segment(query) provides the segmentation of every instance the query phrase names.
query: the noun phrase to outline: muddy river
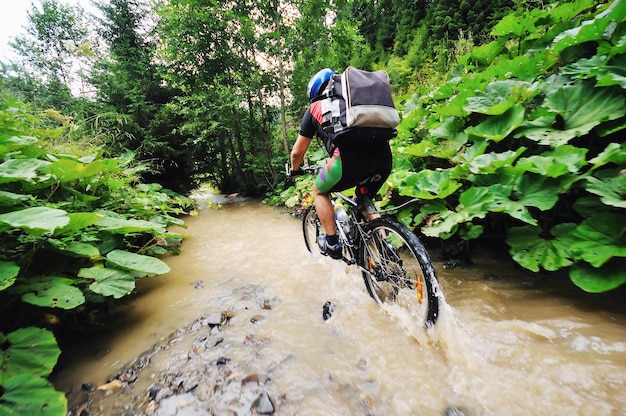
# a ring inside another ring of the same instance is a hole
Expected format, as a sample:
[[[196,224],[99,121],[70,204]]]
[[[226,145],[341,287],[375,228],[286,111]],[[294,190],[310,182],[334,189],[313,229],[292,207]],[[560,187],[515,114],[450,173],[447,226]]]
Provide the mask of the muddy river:
[[[317,263],[305,250],[299,220],[255,201],[234,201],[216,209],[202,209],[199,214],[186,220],[191,238],[184,242],[181,255],[166,259],[172,272],[139,281],[137,293],[112,313],[110,326],[67,349],[52,382],[75,399],[90,392],[90,414],[225,415],[267,414],[292,415],[626,415],[626,303],[622,294],[598,295],[583,294],[565,279],[552,279],[523,271],[510,264],[502,253],[476,251],[472,266],[449,268],[437,260],[435,265],[446,301],[436,328],[426,332],[400,314],[382,311],[367,295],[359,271],[329,259]],[[144,361],[130,378],[118,376],[143,354]],[[336,306],[331,318],[323,320],[323,306],[327,301]],[[220,400],[214,396],[220,385]]]

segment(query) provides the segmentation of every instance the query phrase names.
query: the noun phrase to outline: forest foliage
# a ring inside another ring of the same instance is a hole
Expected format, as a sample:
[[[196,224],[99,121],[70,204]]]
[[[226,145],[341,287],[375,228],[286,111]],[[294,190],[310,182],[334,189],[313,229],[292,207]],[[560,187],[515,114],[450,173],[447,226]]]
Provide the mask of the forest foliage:
[[[350,64],[368,70],[385,70],[390,76],[402,121],[393,143],[394,170],[380,193],[379,207],[392,208],[414,198],[420,202],[398,210],[397,217],[415,231],[448,247],[468,250],[490,239],[505,242],[513,261],[533,272],[565,272],[578,287],[589,292],[606,292],[626,283],[626,93],[626,0],[598,1],[587,0],[536,2],[465,0],[420,1],[380,0],[277,0],[222,2],[207,0],[96,0],[96,15],[55,0],[42,0],[29,11],[29,25],[11,42],[17,57],[2,64],[0,111],[0,286],[1,330],[0,407],[62,415],[67,404],[47,379],[60,353],[55,341],[68,321],[89,327],[95,311],[133,292],[136,279],[168,271],[159,256],[174,251],[184,235],[167,231],[193,206],[183,194],[205,182],[222,191],[265,197],[267,203],[295,207],[309,202],[310,177],[289,183],[281,172],[307,103],[304,92],[310,76],[323,66],[340,71]],[[323,149],[313,146],[308,162],[316,163],[325,157]]]

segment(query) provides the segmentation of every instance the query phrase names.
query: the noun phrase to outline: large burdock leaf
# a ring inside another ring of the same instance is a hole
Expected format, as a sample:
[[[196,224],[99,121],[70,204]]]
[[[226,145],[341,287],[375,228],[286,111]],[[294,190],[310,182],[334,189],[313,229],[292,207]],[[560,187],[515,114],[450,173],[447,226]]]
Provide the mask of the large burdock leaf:
[[[163,274],[169,272],[170,270],[169,266],[161,260],[154,257],[147,256],[133,253],[122,250],[113,250],[107,254],[106,259],[110,262],[121,268],[145,275],[154,275]]]
[[[481,187],[472,187],[462,193],[459,198],[459,204],[457,207],[457,211],[462,218],[467,221],[473,218],[484,218],[489,211],[489,205],[494,202],[494,198],[493,194],[489,188]]]
[[[3,384],[3,389],[2,402],[0,402],[0,414],[5,415],[26,415],[57,416],[67,414],[67,402],[64,393],[55,390],[53,385],[48,380],[28,374],[21,374],[6,379]]]
[[[0,155],[4,155],[10,152],[14,152],[37,142],[38,140],[37,138],[29,136],[0,136]]]
[[[20,269],[18,265],[11,261],[0,261],[0,291],[4,290],[14,284]]]
[[[36,236],[40,236],[46,233],[51,233],[56,229],[64,226],[68,224],[70,220],[66,211],[62,210],[44,207],[34,207],[16,211],[14,211],[0,215],[0,222],[12,227],[22,229],[32,235]]]
[[[512,187],[504,185],[497,184],[489,187],[489,190],[492,196],[492,201],[488,206],[489,211],[496,212],[504,212],[512,217],[520,220],[529,224],[536,225],[538,221],[532,217],[525,206],[521,201],[513,200],[510,197],[512,191]]]
[[[29,200],[32,198],[32,195],[18,194],[10,192],[4,191],[0,191],[0,206],[5,206],[5,207],[17,205]]]
[[[100,160],[96,160],[90,163],[85,164],[74,160],[62,159],[53,162],[48,167],[51,173],[61,182],[70,182],[79,179],[93,177],[114,170],[117,166],[117,161],[113,159]]]
[[[112,296],[117,299],[129,294],[135,289],[135,279],[134,274],[120,270],[96,267],[84,268],[79,271],[78,276],[87,279],[94,280],[89,286],[90,290],[103,296]]]
[[[9,343],[9,348],[4,351],[4,364],[1,370],[4,371],[7,378],[27,372],[39,376],[47,377],[53,369],[60,354],[60,350],[52,333],[46,330],[34,327],[28,327],[19,329],[7,335],[7,339]]]
[[[92,260],[97,260],[100,256],[100,252],[97,247],[91,244],[80,242],[65,242],[58,240],[52,239],[48,239],[47,242],[51,245],[57,250],[62,253],[72,257],[79,257],[88,258]]]
[[[593,128],[605,122],[618,119],[626,115],[626,102],[624,96],[621,92],[606,88],[595,88],[590,83],[581,82],[573,85],[556,85],[548,92],[544,105],[555,117],[543,117],[528,123],[515,132],[515,137],[525,137],[544,145],[555,147],[567,144],[571,139],[588,134]]]
[[[620,208],[626,208],[626,174],[619,175],[616,171],[614,177],[604,177],[601,179],[594,177],[587,177],[586,179],[587,183],[585,189],[591,193],[598,195],[604,204]]]
[[[555,271],[573,264],[571,252],[569,248],[574,240],[572,236],[573,231],[577,225],[570,223],[566,223],[554,227],[551,231],[553,239],[545,239],[540,237],[541,229],[535,226],[529,226],[517,227],[510,229],[506,241],[510,248],[509,252],[514,260],[524,268],[537,272],[542,268],[549,271]]]
[[[573,266],[570,271],[570,278],[574,284],[586,291],[592,293],[602,293],[616,288],[626,283],[626,259],[613,259],[600,268],[595,268],[585,264],[577,264]]]
[[[526,173],[519,178],[515,185],[514,190],[514,195],[522,205],[535,207],[543,211],[551,209],[558,202],[559,194],[560,182],[543,176],[535,175],[530,173]]]
[[[0,333],[0,340],[4,348],[0,351],[0,360],[3,364],[0,370],[0,385],[2,385],[2,391],[0,403],[0,415],[43,415],[57,416],[67,413],[67,403],[63,393],[55,391],[53,385],[45,378],[50,374],[57,362],[60,352],[53,334],[49,331],[34,327],[28,327],[16,330],[5,337]]]
[[[600,267],[613,257],[626,257],[626,215],[622,215],[608,212],[601,212],[582,222],[576,229],[574,234],[577,240],[573,243],[571,248],[575,253],[577,257],[584,260],[595,267]]]
[[[502,115],[506,113],[511,109],[515,107],[522,107],[517,109],[515,113],[522,112],[522,118],[524,109],[519,103],[523,103],[527,99],[531,97],[536,93],[533,85],[527,82],[510,80],[494,81],[487,85],[484,92],[477,91],[475,96],[467,98],[468,103],[464,108],[465,111],[479,113],[489,115]]]
[[[466,128],[466,134],[485,138],[495,142],[499,142],[508,136],[516,129],[521,126],[524,120],[525,110],[522,105],[516,104],[510,108],[503,114],[496,116],[488,117],[485,121],[474,127]]]
[[[37,171],[50,164],[50,162],[32,158],[26,159],[11,159],[0,164],[0,183],[4,183],[20,181],[33,181],[39,174]]]
[[[443,239],[449,238],[452,234],[452,231],[457,229],[460,218],[460,215],[455,212],[447,210],[432,218],[427,225],[421,229],[423,234],[430,237],[439,237]]]
[[[452,194],[463,185],[451,179],[451,170],[439,171],[429,170],[425,169],[417,173],[412,173],[407,176],[399,186],[399,194],[428,200],[433,199],[443,199]]]
[[[164,225],[153,222],[141,220],[117,218],[106,216],[98,221],[95,225],[99,228],[109,231],[121,234],[125,234],[139,232],[148,232],[165,233]]]
[[[587,42],[605,39],[610,39],[618,23],[623,22],[626,15],[626,2],[617,0],[619,1],[613,1],[607,10],[595,16],[592,20],[584,22],[580,25],[574,28],[564,32],[555,38],[553,45],[554,50],[561,51],[571,46],[578,45]]]
[[[69,223],[64,226],[59,228],[54,231],[54,236],[60,236],[70,234],[74,232],[92,225],[99,221],[103,216],[99,214],[92,212],[76,212],[74,213],[68,213]]]
[[[527,149],[523,147],[519,147],[516,151],[511,150],[500,153],[489,153],[480,155],[471,160],[469,167],[470,171],[475,174],[490,174],[495,173],[498,169],[503,167],[512,166],[514,161]]]
[[[590,162],[594,168],[597,168],[604,165],[608,163],[614,163],[620,166],[626,166],[626,142],[620,144],[618,143],[612,143],[608,144],[604,150],[597,156],[590,160]]]
[[[18,293],[23,293],[22,298],[23,301],[37,306],[63,309],[68,310],[73,309],[85,303],[85,298],[81,290],[73,286],[74,280],[55,276],[43,276],[36,278],[30,278],[27,283],[15,288]]]
[[[578,173],[581,168],[587,164],[585,156],[589,149],[580,148],[569,145],[565,145],[543,153],[539,155],[521,158],[517,161],[516,166],[521,167],[528,171],[536,173],[540,175],[555,178],[571,173]]]

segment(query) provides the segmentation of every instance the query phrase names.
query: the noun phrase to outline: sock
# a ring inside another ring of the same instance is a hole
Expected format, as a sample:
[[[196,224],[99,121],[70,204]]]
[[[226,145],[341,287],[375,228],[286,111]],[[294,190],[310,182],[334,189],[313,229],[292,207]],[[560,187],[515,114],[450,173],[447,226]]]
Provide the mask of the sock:
[[[339,241],[337,234],[334,235],[326,235],[326,238],[328,245],[332,246],[340,242]]]

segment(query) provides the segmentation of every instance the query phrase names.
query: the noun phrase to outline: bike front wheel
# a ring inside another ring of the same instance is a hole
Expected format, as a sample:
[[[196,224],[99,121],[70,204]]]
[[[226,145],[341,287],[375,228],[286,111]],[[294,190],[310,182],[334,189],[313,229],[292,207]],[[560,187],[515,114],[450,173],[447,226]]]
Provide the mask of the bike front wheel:
[[[315,259],[319,259],[323,257],[320,251],[317,240],[320,235],[325,233],[323,232],[323,228],[315,210],[314,205],[310,205],[305,211],[302,222],[304,239],[307,249]]]
[[[426,249],[417,236],[406,227],[393,218],[386,217],[373,220],[364,226],[364,244],[360,251],[360,263],[363,268],[363,276],[366,288],[370,296],[381,305],[397,305],[411,314],[413,318],[427,327],[435,324],[439,314],[440,289],[432,263]]]

